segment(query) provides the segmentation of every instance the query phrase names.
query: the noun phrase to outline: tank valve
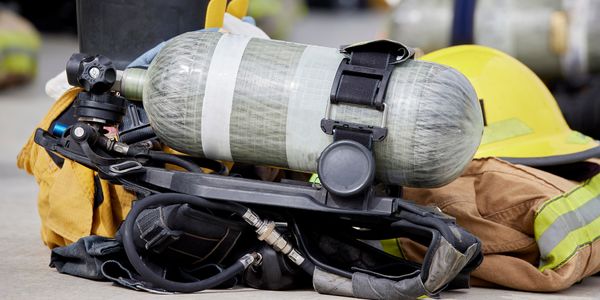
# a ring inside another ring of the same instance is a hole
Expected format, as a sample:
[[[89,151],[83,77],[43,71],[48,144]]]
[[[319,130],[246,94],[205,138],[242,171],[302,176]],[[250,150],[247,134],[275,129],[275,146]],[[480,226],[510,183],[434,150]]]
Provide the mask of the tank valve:
[[[105,125],[111,125],[118,124],[125,114],[126,106],[125,99],[109,91],[115,83],[117,78],[117,72],[111,60],[101,55],[91,56],[79,53],[72,55],[67,64],[66,69],[68,82],[73,86],[81,87],[85,90],[80,92],[74,104],[75,114],[79,121],[97,123]]]

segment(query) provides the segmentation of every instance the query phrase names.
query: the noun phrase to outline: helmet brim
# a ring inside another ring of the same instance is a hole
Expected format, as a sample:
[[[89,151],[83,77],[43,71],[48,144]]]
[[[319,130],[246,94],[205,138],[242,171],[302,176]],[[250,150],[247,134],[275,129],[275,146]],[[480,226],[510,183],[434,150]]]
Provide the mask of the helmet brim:
[[[488,138],[484,138],[474,158],[493,157],[501,158],[510,162],[536,167],[559,165],[568,164],[586,160],[592,158],[600,158],[600,141],[594,139],[571,129],[566,132],[559,132],[552,134],[539,135],[532,131],[525,131],[519,132],[517,127],[511,127],[509,131],[503,132],[489,130]],[[492,139],[495,138],[501,137],[496,140]],[[514,134],[510,137],[508,134]]]

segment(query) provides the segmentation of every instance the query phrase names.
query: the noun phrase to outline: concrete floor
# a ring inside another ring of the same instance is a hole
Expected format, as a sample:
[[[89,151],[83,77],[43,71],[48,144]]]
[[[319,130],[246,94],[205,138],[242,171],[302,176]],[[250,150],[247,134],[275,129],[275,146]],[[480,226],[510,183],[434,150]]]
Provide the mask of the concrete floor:
[[[135,292],[104,282],[97,282],[59,274],[55,270],[48,267],[49,259],[49,251],[41,242],[39,235],[40,224],[36,204],[37,186],[34,179],[15,167],[15,161],[17,154],[53,101],[44,95],[44,83],[64,68],[67,59],[76,49],[77,45],[74,37],[62,36],[45,36],[40,59],[40,74],[34,82],[24,87],[0,92],[0,135],[2,139],[0,153],[0,299],[112,299],[121,297],[131,299],[146,299],[157,296],[141,292]],[[311,15],[297,26],[290,39],[296,41],[336,47],[340,45],[371,38],[376,34],[378,27],[384,20],[377,14],[364,15],[347,14],[334,17],[327,15]],[[552,294],[540,294],[476,288],[442,294],[444,299],[600,299],[600,277],[592,277],[564,292]],[[319,295],[311,291],[273,292],[248,289],[235,289],[224,291],[209,291],[198,294],[172,296],[173,298],[206,299],[217,297],[221,299],[271,299],[278,298],[299,299],[332,299],[337,297]],[[320,32],[319,36],[313,33]]]

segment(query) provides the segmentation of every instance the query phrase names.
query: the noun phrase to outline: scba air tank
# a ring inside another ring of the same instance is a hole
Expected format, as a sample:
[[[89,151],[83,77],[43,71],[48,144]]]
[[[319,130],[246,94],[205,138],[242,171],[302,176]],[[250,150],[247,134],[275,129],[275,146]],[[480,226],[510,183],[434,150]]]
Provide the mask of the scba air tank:
[[[126,97],[135,98],[141,96],[151,124],[159,138],[170,147],[191,155],[214,159],[274,166],[315,173],[320,154],[332,141],[332,136],[323,132],[319,124],[325,116],[337,70],[345,56],[337,49],[211,32],[192,32],[170,39],[143,75],[137,70],[127,70],[123,76],[121,90]],[[459,176],[474,154],[480,142],[483,129],[481,110],[475,93],[469,81],[455,69],[433,63],[409,60],[395,67],[388,85],[385,100],[388,110],[387,122],[388,136],[381,142],[376,142],[373,149],[377,167],[376,178],[389,183],[415,187],[433,187],[445,184]],[[366,107],[338,104],[331,106],[331,119],[378,126],[382,119],[382,112]]]

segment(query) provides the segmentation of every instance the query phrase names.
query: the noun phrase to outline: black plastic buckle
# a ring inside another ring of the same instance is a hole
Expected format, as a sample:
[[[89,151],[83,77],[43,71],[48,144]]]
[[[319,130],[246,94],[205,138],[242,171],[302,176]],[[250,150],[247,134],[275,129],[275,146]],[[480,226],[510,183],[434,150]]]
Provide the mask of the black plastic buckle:
[[[321,120],[321,128],[326,134],[333,135],[336,133],[336,130],[346,130],[354,132],[367,132],[371,134],[372,141],[383,141],[386,137],[388,131],[386,127],[387,121],[387,113],[388,115],[387,105],[383,104],[384,109],[383,109],[381,122],[379,127],[377,126],[367,125],[356,123],[341,121],[331,119],[331,103],[328,103],[326,110],[326,114],[325,118]]]
[[[378,40],[344,47],[339,51],[349,56],[343,59],[338,68],[331,93],[330,102],[334,104],[343,103],[362,105],[373,107],[380,111],[384,110],[383,104],[386,91],[391,75],[395,65],[405,61],[414,57],[414,51],[400,43],[388,40]]]

